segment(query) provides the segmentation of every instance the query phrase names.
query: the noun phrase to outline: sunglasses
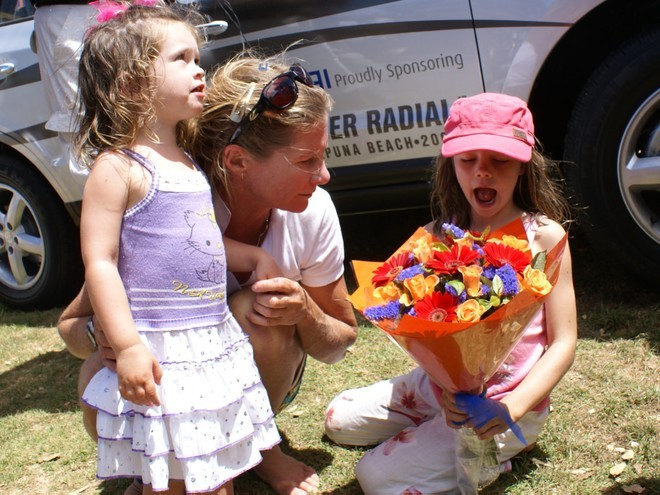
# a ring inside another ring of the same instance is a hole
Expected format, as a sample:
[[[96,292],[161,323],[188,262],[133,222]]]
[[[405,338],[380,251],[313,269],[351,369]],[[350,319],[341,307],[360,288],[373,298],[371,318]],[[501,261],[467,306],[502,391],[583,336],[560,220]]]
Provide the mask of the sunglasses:
[[[292,106],[296,101],[298,97],[298,89],[296,81],[311,87],[315,86],[310,76],[302,66],[298,64],[294,64],[285,72],[275,77],[265,85],[257,102],[253,108],[239,121],[236,129],[227,143],[232,144],[238,139],[246,125],[253,121],[266,110],[282,111]]]

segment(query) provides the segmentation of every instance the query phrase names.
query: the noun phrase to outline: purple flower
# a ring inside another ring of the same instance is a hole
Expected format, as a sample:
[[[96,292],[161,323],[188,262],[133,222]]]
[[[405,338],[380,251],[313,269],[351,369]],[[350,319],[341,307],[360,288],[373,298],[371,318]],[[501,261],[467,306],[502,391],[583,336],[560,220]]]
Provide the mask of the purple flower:
[[[399,305],[398,301],[392,301],[384,305],[375,306],[369,307],[364,309],[364,315],[368,320],[375,321],[388,320],[392,320],[396,319],[399,315]]]
[[[482,276],[492,281],[496,273],[496,269],[494,266],[490,265],[489,266],[483,268]]]
[[[496,270],[495,273],[499,276],[502,281],[503,286],[502,296],[511,296],[517,294],[519,291],[519,286],[515,271],[510,265],[506,264]]]
[[[465,236],[465,231],[456,226],[452,224],[447,223],[443,223],[441,227],[441,231],[446,234],[449,235],[455,239],[461,239]]]
[[[455,297],[458,297],[458,294],[455,288],[449,284],[447,282],[444,286],[444,292],[449,294]]]
[[[405,269],[401,271],[397,277],[395,278],[395,282],[402,282],[407,279],[415,276],[420,274],[424,274],[425,272],[422,264],[419,264]]]

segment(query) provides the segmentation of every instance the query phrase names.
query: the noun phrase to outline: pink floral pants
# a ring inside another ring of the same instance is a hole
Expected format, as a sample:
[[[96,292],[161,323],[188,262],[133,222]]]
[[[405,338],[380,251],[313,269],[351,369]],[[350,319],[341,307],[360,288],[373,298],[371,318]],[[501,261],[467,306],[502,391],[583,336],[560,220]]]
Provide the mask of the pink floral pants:
[[[410,373],[365,387],[344,391],[334,398],[326,412],[326,435],[338,444],[357,446],[377,445],[362,457],[356,467],[356,476],[366,495],[443,494],[456,491],[455,452],[456,430],[449,428],[446,424],[443,412],[431,389],[428,377],[419,367]],[[518,422],[528,444],[535,442],[544,425],[548,412],[547,408],[540,413],[530,412]],[[498,460],[503,463],[517,454],[525,447],[510,430],[495,437],[498,448]]]

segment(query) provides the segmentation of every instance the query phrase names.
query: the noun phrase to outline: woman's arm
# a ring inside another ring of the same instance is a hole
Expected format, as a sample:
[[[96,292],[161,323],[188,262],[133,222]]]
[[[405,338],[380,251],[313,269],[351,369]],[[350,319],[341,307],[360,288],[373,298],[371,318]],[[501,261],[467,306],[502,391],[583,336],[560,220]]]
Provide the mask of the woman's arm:
[[[57,328],[60,336],[71,354],[81,359],[87,359],[96,349],[88,335],[87,336],[86,325],[90,317],[93,313],[91,302],[84,285],[83,287],[70,304],[65,308],[57,322]]]
[[[257,325],[267,326],[294,325],[304,351],[319,361],[330,364],[340,361],[348,348],[354,343],[357,336],[357,324],[352,306],[348,301],[345,281],[343,276],[334,282],[322,287],[309,287],[285,278],[278,278],[260,281],[253,284],[252,289],[256,294],[255,309],[246,315],[249,321]]]

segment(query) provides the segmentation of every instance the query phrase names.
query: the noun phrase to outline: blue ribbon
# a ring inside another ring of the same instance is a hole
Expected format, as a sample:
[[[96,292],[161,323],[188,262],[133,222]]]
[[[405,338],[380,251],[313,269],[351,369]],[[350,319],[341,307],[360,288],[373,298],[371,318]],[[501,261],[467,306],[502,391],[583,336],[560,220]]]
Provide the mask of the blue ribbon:
[[[519,440],[525,445],[528,445],[519,426],[513,421],[505,406],[498,401],[486,398],[485,394],[479,395],[461,393],[455,394],[456,405],[469,416],[469,419],[476,428],[480,428],[490,421],[495,418],[499,418],[504,421]]]

